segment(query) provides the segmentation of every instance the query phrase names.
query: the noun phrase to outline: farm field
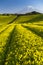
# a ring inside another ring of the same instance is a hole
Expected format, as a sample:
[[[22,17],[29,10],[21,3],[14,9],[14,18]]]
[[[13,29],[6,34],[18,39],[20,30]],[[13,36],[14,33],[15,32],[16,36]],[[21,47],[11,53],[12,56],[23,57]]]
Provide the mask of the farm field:
[[[20,16],[16,15],[6,16],[1,16],[0,14],[0,65],[43,65],[43,14],[35,14],[31,15],[18,15]]]

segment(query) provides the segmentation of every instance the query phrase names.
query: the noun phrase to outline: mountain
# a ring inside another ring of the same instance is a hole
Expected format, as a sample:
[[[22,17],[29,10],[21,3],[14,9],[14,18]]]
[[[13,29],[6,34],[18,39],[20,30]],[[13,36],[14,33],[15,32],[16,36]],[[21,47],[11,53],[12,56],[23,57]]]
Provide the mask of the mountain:
[[[35,7],[29,6],[28,6],[24,8],[18,12],[18,14],[22,14],[31,13],[31,12],[36,13],[41,12],[39,10],[34,8]]]
[[[27,15],[30,14],[28,15],[36,14],[40,14],[42,13],[35,11],[33,11],[25,14]]]

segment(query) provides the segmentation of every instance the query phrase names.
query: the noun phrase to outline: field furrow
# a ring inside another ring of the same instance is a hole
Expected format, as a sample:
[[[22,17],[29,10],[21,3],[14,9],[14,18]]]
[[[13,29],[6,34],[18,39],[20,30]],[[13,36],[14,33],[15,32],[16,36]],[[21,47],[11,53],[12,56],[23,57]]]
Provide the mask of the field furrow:
[[[36,34],[42,37],[43,39],[43,26],[41,26],[33,24],[23,24],[22,26],[30,30]]]
[[[0,64],[3,65],[4,63],[4,59],[5,59],[8,47],[10,44],[9,42],[10,38],[11,35],[15,25],[9,25],[9,27],[4,31],[2,31],[4,32],[0,34]]]

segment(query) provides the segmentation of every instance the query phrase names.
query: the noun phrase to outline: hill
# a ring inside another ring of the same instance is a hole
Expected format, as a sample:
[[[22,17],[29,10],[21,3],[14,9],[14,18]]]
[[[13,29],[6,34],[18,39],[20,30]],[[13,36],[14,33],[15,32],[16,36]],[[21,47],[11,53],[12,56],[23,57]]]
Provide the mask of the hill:
[[[29,15],[38,14],[42,14],[41,13],[36,11],[33,11],[25,14]]]

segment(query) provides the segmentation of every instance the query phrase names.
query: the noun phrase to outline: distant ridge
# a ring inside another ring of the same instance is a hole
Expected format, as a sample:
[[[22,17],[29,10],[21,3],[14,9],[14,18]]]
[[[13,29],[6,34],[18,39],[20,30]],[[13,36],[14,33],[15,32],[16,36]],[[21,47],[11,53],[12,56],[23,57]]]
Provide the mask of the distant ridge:
[[[23,15],[31,15],[38,14],[42,14],[42,13],[35,11],[31,11],[33,12],[24,13],[26,14],[22,13],[24,14],[20,13],[16,13],[12,14],[11,12],[11,14],[7,13],[0,14],[1,15],[7,16],[12,15],[18,15],[16,16]]]
[[[35,14],[42,14],[42,13],[35,11],[33,11],[29,13],[26,13],[27,15],[30,14],[28,15]]]

